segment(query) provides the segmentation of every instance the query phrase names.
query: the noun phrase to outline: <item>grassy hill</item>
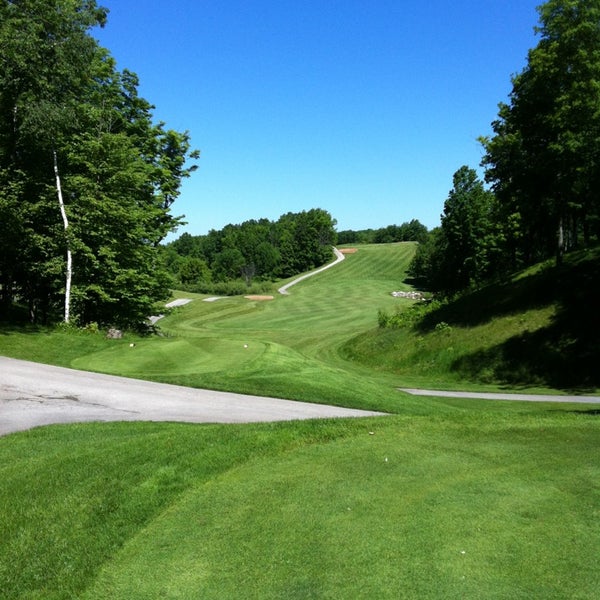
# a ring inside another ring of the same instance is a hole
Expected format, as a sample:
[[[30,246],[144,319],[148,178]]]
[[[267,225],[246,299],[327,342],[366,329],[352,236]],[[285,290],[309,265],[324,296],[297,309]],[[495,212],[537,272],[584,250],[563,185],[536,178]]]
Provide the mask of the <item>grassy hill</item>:
[[[344,346],[344,356],[379,370],[395,374],[400,379],[425,387],[430,384],[440,388],[485,385],[513,388],[539,388],[567,390],[577,392],[596,392],[600,387],[600,287],[600,250],[570,254],[560,267],[550,260],[517,274],[508,281],[490,285],[450,302],[430,308],[418,307],[398,317],[401,327],[368,331],[351,340]]]
[[[414,248],[409,244],[361,247],[337,267],[292,288],[290,296],[262,302],[234,297],[206,303],[201,295],[160,322],[164,337],[107,340],[93,333],[52,330],[0,328],[1,354],[157,380],[387,410],[391,415],[381,418],[239,425],[200,425],[145,423],[97,423],[45,427],[0,438],[0,586],[3,598],[216,598],[592,598],[600,586],[597,556],[600,545],[600,469],[597,459],[600,425],[596,409],[586,405],[505,402],[411,397],[397,391],[399,385],[495,388],[507,384],[505,344],[526,335],[568,341],[579,321],[569,307],[579,297],[584,305],[590,297],[581,281],[573,294],[556,285],[556,277],[571,277],[570,271],[541,267],[455,303],[442,306],[402,329],[378,329],[377,311],[391,313],[413,302],[391,297],[390,291],[404,288],[404,272]],[[521,387],[551,385],[543,369],[527,378],[523,369],[515,380]],[[591,285],[598,263],[580,256],[572,264]],[[591,329],[594,310],[575,309]],[[583,337],[581,357],[596,350]],[[586,379],[577,389],[594,387],[594,379]]]

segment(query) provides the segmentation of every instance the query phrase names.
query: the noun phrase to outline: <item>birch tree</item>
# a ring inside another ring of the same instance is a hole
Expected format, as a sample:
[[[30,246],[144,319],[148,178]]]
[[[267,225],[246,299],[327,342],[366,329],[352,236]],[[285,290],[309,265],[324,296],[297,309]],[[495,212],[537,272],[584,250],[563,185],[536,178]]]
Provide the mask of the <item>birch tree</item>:
[[[118,71],[112,56],[89,35],[90,27],[105,25],[107,12],[92,0],[0,0],[0,41],[2,45],[0,81],[0,176],[8,185],[8,192],[0,194],[0,207],[7,207],[22,234],[21,243],[0,259],[0,282],[4,301],[28,303],[32,320],[52,319],[63,303],[63,319],[83,324],[90,322],[136,326],[143,322],[154,302],[168,295],[167,279],[158,266],[157,247],[167,234],[176,228],[182,218],[170,214],[182,180],[196,168],[187,161],[198,157],[190,149],[189,133],[172,131],[153,120],[151,103],[138,95],[138,77],[129,70]]]

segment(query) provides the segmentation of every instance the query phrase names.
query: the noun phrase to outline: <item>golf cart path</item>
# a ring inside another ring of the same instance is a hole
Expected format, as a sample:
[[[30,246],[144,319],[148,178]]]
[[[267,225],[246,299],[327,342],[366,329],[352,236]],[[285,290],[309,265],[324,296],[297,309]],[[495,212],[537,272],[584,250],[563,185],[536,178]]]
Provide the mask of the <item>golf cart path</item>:
[[[289,295],[288,289],[294,285],[306,279],[324,271],[340,263],[345,259],[345,255],[336,248],[333,246],[333,250],[337,258],[332,262],[326,265],[299,277],[278,289],[278,292],[283,295]]]
[[[596,404],[600,404],[600,397],[596,396],[562,395],[543,395],[531,394],[509,393],[466,392],[407,388],[399,388],[399,390],[413,395],[439,397],[496,400],[515,401],[540,402],[575,403]]]
[[[278,399],[198,389],[101,374],[0,357],[0,435],[49,424],[101,421],[170,421],[200,423],[238,423],[282,421],[306,419],[380,416],[384,413]]]

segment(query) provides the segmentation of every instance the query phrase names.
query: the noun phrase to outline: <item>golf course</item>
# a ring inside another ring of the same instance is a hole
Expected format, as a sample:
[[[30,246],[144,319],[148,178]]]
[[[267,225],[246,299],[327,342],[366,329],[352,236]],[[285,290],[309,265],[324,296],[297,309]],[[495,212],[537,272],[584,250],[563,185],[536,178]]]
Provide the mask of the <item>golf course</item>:
[[[510,360],[499,352],[527,333],[528,341],[548,330],[561,314],[557,298],[531,295],[544,286],[542,267],[519,274],[509,283],[476,292],[467,309],[471,322],[443,307],[426,315],[426,326],[406,317],[403,327],[381,328],[382,315],[411,315],[418,300],[391,296],[394,291],[412,291],[405,274],[417,244],[393,243],[341,248],[346,259],[280,293],[275,290],[292,280],[275,282],[272,297],[218,297],[174,291],[173,297],[192,300],[165,313],[153,335],[142,336],[126,332],[122,339],[107,339],[105,332],[71,327],[0,326],[0,355],[75,369],[190,387],[383,412],[386,416],[235,424],[152,422],[97,422],[44,426],[0,437],[0,596],[9,599],[196,599],[418,598],[585,599],[596,597],[600,586],[600,424],[597,404],[503,401],[408,395],[399,388],[554,394],[565,393],[544,370],[509,370]],[[567,391],[598,396],[596,385]]]

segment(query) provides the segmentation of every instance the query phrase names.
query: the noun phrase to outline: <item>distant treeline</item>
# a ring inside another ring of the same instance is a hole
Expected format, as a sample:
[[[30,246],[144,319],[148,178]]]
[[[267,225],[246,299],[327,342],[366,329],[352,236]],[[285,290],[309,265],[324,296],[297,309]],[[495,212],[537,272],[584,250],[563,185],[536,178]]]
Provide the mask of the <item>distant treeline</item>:
[[[320,209],[312,209],[307,211],[283,214],[276,222],[267,219],[251,220],[235,225],[230,223],[221,230],[212,230],[206,235],[195,236],[185,233],[179,238],[163,247],[164,264],[179,286],[198,292],[240,293],[252,284],[258,284],[295,275],[322,265],[332,258],[332,247],[336,242],[335,221],[327,211]]]
[[[274,222],[267,219],[251,220],[236,225],[230,224],[219,230],[212,230],[206,235],[194,236],[186,232],[176,240],[162,247],[164,265],[174,279],[174,285],[192,291],[210,293],[214,292],[232,294],[246,292],[251,285],[257,291],[265,291],[273,280],[289,277],[317,267],[332,259],[332,245],[340,244],[389,243],[405,241],[425,242],[428,238],[428,229],[417,220],[397,225],[389,225],[380,229],[335,231],[336,222],[326,210],[312,209],[298,213],[287,213]]]
[[[427,227],[414,218],[409,222],[405,222],[400,225],[389,225],[385,227],[377,229],[353,230],[345,230],[337,233],[337,244],[372,244],[389,243],[409,241],[423,242],[427,240],[428,234]]]

